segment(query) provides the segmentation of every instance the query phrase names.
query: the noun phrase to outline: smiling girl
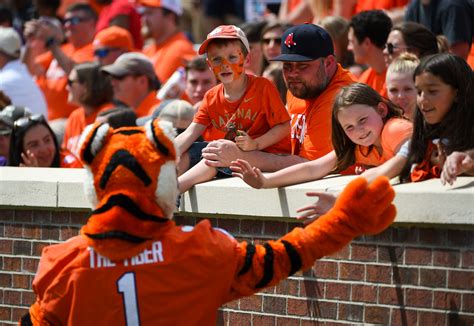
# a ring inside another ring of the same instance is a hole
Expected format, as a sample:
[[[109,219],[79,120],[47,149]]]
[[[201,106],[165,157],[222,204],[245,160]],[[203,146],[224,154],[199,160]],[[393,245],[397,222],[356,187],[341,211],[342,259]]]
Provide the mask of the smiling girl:
[[[415,71],[415,83],[417,91],[417,99],[418,109],[415,114],[413,136],[412,136],[408,160],[401,174],[401,180],[405,182],[410,181],[414,182],[439,177],[446,157],[456,151],[465,151],[474,148],[474,111],[471,106],[474,101],[474,79],[472,70],[463,59],[452,54],[445,53],[429,56],[423,59]]]
[[[362,175],[370,179],[379,175],[384,175],[391,178],[399,174],[402,164],[394,168],[388,168],[383,164],[397,154],[402,144],[406,142],[411,135],[412,129],[411,123],[402,117],[402,111],[390,101],[382,97],[368,85],[360,83],[355,83],[341,89],[334,102],[332,120],[332,139],[334,150],[319,159],[295,165],[270,174],[263,175],[258,168],[252,168],[245,160],[238,160],[232,163],[231,168],[234,172],[233,175],[241,178],[254,188],[268,188],[285,186],[319,179],[331,173],[339,173],[356,164],[361,165],[368,169]]]

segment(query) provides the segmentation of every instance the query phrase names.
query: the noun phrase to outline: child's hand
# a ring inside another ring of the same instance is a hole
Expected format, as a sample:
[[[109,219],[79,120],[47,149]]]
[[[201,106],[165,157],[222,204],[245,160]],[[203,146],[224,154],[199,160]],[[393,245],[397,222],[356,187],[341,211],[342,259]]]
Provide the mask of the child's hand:
[[[312,222],[316,219],[321,215],[326,213],[330,209],[333,207],[337,197],[333,194],[324,192],[308,192],[305,196],[312,197],[318,197],[318,200],[314,204],[310,205],[300,208],[296,211],[297,213],[306,212],[296,218],[299,220],[303,220],[304,224],[308,224]]]
[[[248,135],[245,131],[239,130],[238,129],[237,136],[236,138],[235,136],[235,141],[237,145],[241,150],[246,151],[250,151],[257,150],[259,149],[258,142],[257,142]]]
[[[266,178],[258,168],[250,166],[250,165],[247,161],[240,159],[231,162],[230,168],[233,172],[232,175],[240,178],[245,181],[249,185],[258,189],[262,188],[265,182]]]
[[[38,161],[33,153],[29,150],[28,149],[26,153],[21,153],[21,155],[23,163],[20,163],[20,167],[38,167]]]
[[[447,158],[443,167],[441,175],[441,181],[443,185],[448,184],[452,185],[456,179],[457,176],[461,174],[474,168],[474,161],[467,153],[463,152],[452,152]]]

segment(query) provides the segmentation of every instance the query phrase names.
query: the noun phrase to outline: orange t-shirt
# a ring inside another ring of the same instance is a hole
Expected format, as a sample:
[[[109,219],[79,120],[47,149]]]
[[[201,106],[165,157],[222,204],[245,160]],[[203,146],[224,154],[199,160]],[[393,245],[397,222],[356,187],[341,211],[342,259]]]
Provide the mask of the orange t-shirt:
[[[183,32],[179,32],[162,43],[158,45],[154,44],[146,47],[142,52],[149,57],[153,63],[157,75],[161,83],[164,84],[168,79],[178,68],[183,66],[190,60],[196,56],[196,53],[192,44]]]
[[[208,127],[204,133],[203,138],[208,141],[223,139],[228,131],[228,126],[232,124],[236,129],[245,131],[248,135],[254,139],[260,137],[276,125],[290,121],[290,118],[281,100],[278,92],[274,85],[266,78],[247,75],[248,78],[247,89],[243,96],[238,100],[234,102],[230,102],[224,98],[224,89],[223,84],[219,84],[207,92],[199,109],[195,116],[193,121]],[[264,151],[274,153],[290,153],[290,140],[289,136],[264,149]]]
[[[370,67],[364,71],[360,77],[359,76],[358,82],[366,84],[370,86],[375,90],[381,95],[385,97],[387,97],[387,91],[385,81],[386,83],[386,69],[382,74],[378,74],[373,68]]]
[[[47,103],[48,115],[48,120],[52,120],[60,118],[68,118],[69,114],[78,107],[67,102],[68,92],[66,89],[67,81],[68,77],[64,70],[60,67],[56,59],[55,60],[50,51],[37,57],[36,62],[45,68],[45,74],[37,77],[36,81],[38,85],[43,92]],[[68,43],[61,46],[63,52],[76,63],[82,63],[88,61],[94,61],[94,57],[92,43],[76,49],[72,44]]]
[[[388,10],[395,8],[400,8],[405,6],[408,4],[408,0],[358,0],[355,8],[355,12],[354,14],[360,13],[362,11],[381,9]]]
[[[309,160],[314,160],[323,156],[333,150],[331,137],[332,131],[331,122],[334,99],[341,88],[354,82],[352,75],[338,64],[337,71],[324,91],[319,96],[314,99],[308,100],[296,98],[288,90],[287,97],[287,105],[292,121],[291,141],[292,143],[292,154],[305,158]]]
[[[152,114],[156,106],[162,102],[160,100],[156,98],[156,91],[151,91],[139,105],[137,108],[134,108],[135,113],[137,117],[138,118],[147,116]]]
[[[373,146],[370,151],[368,147],[357,145],[355,151],[355,160],[356,164],[362,164],[368,166],[379,166],[396,155],[401,145],[411,137],[413,128],[412,123],[407,120],[399,118],[392,118],[387,121],[384,126],[381,135],[381,141],[382,153],[379,153]]]
[[[474,69],[474,41],[471,45],[471,49],[469,54],[467,58],[467,63],[470,65],[471,69]]]
[[[113,105],[110,103],[106,103],[87,116],[85,110],[82,106],[76,109],[70,114],[66,123],[62,147],[64,149],[66,149],[75,155],[78,155],[79,150],[78,145],[79,139],[81,134],[86,126],[94,122],[99,112],[101,112],[111,108]]]

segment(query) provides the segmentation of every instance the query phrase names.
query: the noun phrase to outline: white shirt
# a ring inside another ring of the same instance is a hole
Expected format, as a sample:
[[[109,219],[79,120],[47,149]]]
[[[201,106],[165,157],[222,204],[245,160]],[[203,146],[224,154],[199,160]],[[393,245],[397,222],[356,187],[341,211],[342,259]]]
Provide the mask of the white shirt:
[[[24,106],[30,109],[35,114],[43,114],[47,119],[47,105],[43,94],[35,82],[24,64],[19,61],[21,60],[14,60],[8,62],[0,71],[0,88],[11,100],[13,105]]]

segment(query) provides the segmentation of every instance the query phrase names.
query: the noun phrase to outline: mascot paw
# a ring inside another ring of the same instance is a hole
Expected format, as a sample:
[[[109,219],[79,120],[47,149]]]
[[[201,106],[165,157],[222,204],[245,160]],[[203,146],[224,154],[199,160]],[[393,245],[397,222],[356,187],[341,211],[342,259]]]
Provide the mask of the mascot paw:
[[[348,184],[337,200],[334,208],[344,213],[353,227],[361,234],[376,234],[381,232],[387,228],[393,221],[396,215],[396,209],[392,202],[395,196],[395,192],[389,182],[388,178],[380,176],[369,185],[365,178],[359,177]]]

